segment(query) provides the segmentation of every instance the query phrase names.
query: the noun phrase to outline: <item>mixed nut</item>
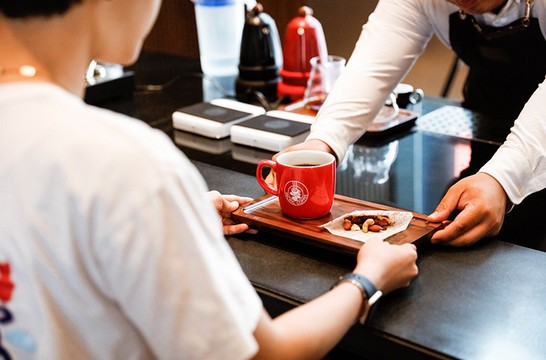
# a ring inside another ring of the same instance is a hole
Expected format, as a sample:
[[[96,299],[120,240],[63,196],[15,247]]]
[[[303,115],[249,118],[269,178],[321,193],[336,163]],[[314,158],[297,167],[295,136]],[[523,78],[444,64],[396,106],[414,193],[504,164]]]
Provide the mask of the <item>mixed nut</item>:
[[[348,231],[362,231],[366,233],[369,231],[375,232],[379,232],[383,230],[386,230],[388,226],[392,226],[395,222],[386,215],[351,215],[344,218],[343,228]]]

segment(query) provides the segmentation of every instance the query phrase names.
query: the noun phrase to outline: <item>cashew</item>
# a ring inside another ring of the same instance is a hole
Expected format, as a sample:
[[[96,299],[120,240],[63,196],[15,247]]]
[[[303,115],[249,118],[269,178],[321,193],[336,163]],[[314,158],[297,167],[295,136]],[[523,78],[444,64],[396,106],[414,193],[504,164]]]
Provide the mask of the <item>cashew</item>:
[[[368,228],[369,226],[374,224],[374,220],[370,218],[369,217],[362,225],[362,231],[366,233],[368,232]]]

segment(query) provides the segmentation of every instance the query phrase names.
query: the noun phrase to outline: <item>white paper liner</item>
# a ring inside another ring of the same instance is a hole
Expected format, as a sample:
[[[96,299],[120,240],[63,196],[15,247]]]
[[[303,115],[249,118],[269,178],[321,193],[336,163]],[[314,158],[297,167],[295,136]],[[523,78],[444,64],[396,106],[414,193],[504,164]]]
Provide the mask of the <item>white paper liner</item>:
[[[383,240],[390,236],[407,229],[413,216],[411,212],[392,211],[374,210],[358,210],[343,215],[325,224],[321,225],[321,227],[325,228],[332,234],[360,241],[365,242],[369,239],[379,238],[379,239]],[[343,222],[346,217],[353,215],[383,215],[387,216],[396,223],[387,227],[387,229],[379,232],[375,232],[369,231],[366,233],[360,230],[356,231],[348,230],[343,229]]]

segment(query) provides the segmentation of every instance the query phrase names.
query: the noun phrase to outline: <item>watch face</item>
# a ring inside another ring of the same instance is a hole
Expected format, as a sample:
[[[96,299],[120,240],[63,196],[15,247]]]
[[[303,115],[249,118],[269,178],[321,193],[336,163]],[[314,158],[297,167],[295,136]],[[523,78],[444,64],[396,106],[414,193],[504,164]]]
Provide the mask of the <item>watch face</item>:
[[[374,305],[380,298],[382,296],[382,292],[378,290],[369,298],[368,303],[370,306],[370,307]]]
[[[366,301],[364,301],[361,312],[359,316],[359,323],[364,324],[369,316],[372,310],[374,304],[379,300],[382,295],[382,291],[377,291]]]

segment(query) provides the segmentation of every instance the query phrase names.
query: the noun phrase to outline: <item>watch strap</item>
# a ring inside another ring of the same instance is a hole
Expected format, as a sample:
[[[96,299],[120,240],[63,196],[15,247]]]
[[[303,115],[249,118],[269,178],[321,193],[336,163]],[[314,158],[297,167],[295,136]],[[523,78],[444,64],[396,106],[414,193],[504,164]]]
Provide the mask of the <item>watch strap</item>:
[[[348,282],[354,285],[359,288],[362,293],[363,299],[363,303],[362,308],[359,314],[359,321],[362,325],[366,320],[372,307],[382,295],[382,292],[378,290],[372,282],[364,276],[357,273],[349,273],[340,277],[332,287],[332,288],[344,282]]]

